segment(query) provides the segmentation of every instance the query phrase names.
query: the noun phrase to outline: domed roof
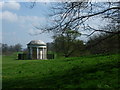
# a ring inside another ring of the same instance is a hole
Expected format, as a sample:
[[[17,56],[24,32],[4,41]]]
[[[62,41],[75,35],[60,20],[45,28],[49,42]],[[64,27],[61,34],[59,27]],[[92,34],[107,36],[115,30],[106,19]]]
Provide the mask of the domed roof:
[[[31,40],[33,41],[29,41],[31,42],[27,44],[30,45],[32,44],[33,45],[45,45],[47,44],[40,40]]]

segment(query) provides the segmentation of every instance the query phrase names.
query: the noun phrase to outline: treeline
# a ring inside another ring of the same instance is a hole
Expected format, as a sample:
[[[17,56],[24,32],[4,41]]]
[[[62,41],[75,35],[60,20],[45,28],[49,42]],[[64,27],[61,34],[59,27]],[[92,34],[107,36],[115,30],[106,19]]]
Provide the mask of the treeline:
[[[0,50],[2,51],[2,55],[10,55],[14,53],[14,52],[18,52],[22,51],[22,45],[18,43],[19,44],[11,45],[10,46],[6,44],[1,44]]]
[[[47,47],[48,53],[54,53],[58,55],[56,56],[73,57],[86,55],[97,54],[107,54],[116,53],[120,53],[120,35],[118,34],[113,36],[110,34],[100,34],[94,35],[88,39],[87,43],[85,43],[81,40],[77,39],[78,33],[74,32],[73,31],[71,35],[71,32],[66,32],[66,34],[64,35],[60,35],[54,36],[54,41],[50,43],[47,43]],[[24,50],[22,50],[22,46],[21,44],[11,45],[10,46],[6,44],[0,44],[0,54],[6,55],[10,55],[14,53],[15,52],[19,52]],[[25,49],[24,52],[28,50],[26,49]]]
[[[120,35],[119,34],[117,35],[111,36],[113,35],[107,34],[101,34],[97,36],[98,35],[96,35],[90,38],[91,39],[87,42],[86,47],[89,51],[91,54],[105,54],[108,53],[106,54],[115,53],[120,53],[120,42],[119,44],[120,40]]]
[[[111,34],[98,34],[100,35],[96,34],[98,35],[94,35],[90,38],[89,39],[87,42],[88,43],[84,43],[82,40],[76,39],[73,40],[68,42],[68,39],[64,38],[63,36],[59,36],[56,38],[55,38],[53,42],[48,44],[48,51],[51,51],[57,53],[57,55],[67,57],[80,56],[84,55],[99,54],[105,54],[120,53],[120,43],[119,45],[120,39],[120,35],[117,35],[111,36]]]

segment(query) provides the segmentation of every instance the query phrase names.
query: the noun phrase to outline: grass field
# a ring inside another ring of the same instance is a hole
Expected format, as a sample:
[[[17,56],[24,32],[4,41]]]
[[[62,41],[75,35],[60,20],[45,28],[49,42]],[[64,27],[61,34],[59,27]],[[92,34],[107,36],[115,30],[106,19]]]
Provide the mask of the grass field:
[[[120,88],[118,80],[118,78],[120,78],[118,75],[119,67],[118,67],[120,63],[119,60],[119,54],[116,54],[112,55],[98,55],[82,57],[64,58],[52,60],[16,60],[16,55],[8,56],[3,56],[2,72],[3,84],[3,88]]]

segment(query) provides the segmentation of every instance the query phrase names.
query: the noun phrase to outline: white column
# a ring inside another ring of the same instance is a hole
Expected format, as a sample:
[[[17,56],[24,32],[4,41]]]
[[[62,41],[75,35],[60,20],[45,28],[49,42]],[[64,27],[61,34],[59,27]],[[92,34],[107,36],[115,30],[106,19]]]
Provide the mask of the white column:
[[[46,59],[45,56],[45,47],[44,50],[44,59]]]
[[[42,59],[42,50],[40,48],[40,59]]]
[[[46,59],[46,48],[44,46],[43,51],[43,58]]]
[[[32,60],[32,47],[30,47],[30,57]]]
[[[47,59],[47,48],[45,48],[45,59]]]
[[[44,60],[45,58],[45,47],[44,50],[43,54],[44,52]]]
[[[39,59],[38,54],[38,47],[36,47],[37,49],[37,59]]]
[[[40,59],[40,50],[38,46],[38,59]]]

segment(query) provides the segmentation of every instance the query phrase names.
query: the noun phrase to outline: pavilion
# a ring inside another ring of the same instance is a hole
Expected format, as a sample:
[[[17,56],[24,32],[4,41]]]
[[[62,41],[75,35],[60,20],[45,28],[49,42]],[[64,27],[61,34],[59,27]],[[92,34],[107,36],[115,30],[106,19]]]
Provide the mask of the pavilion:
[[[38,40],[34,40],[30,41],[27,45],[28,49],[28,58],[31,59],[45,59],[43,60],[47,59],[47,48],[46,43],[42,42],[44,41]]]

